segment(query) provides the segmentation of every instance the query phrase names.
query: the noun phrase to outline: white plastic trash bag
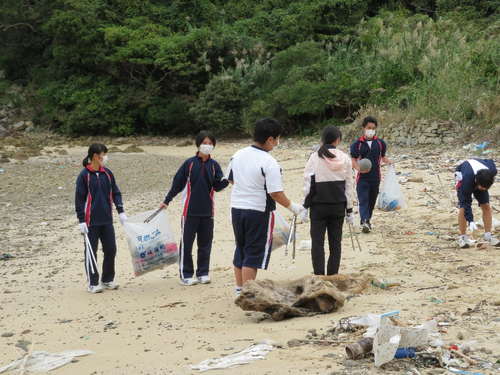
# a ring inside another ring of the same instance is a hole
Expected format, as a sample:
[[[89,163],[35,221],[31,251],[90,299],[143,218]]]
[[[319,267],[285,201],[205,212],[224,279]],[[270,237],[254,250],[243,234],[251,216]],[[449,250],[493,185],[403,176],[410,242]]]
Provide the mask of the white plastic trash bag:
[[[407,208],[400,186],[395,173],[394,168],[392,164],[387,166],[387,172],[382,184],[380,195],[378,202],[378,209],[385,211],[394,211]]]
[[[277,210],[274,211],[275,219],[273,232],[272,247],[271,252],[278,248],[282,246],[287,244],[290,232],[290,226],[286,220],[279,214]]]
[[[136,277],[147,273],[154,270],[161,269],[165,266],[171,264],[176,263],[178,258],[178,250],[166,212],[163,208],[156,216],[146,223],[143,222],[154,214],[156,210],[149,211],[129,218],[124,224],[124,230],[131,254],[134,271]]]
[[[24,364],[24,370],[30,372],[47,372],[65,365],[71,362],[75,357],[93,354],[93,351],[83,350],[69,350],[54,354],[43,351],[36,351],[29,355],[27,360]],[[9,365],[0,368],[0,373],[20,369],[26,357],[20,357]]]
[[[273,350],[273,342],[269,340],[263,340],[261,343],[249,346],[248,348],[241,351],[221,358],[209,359],[203,361],[197,365],[190,366],[192,370],[199,370],[199,372],[203,372],[211,370],[217,370],[235,367],[241,365],[248,364],[257,360],[265,359],[267,353]]]

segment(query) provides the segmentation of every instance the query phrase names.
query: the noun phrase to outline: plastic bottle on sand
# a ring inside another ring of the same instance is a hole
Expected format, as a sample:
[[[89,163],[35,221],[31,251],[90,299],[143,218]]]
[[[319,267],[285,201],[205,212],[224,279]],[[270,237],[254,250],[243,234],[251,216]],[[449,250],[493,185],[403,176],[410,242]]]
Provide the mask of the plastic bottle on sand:
[[[387,279],[380,279],[374,280],[372,284],[377,287],[379,287],[382,289],[387,289],[391,287],[398,286],[402,285],[401,284],[398,280],[389,278]]]
[[[412,348],[398,348],[395,354],[394,358],[397,359],[411,358],[415,357],[415,350]]]

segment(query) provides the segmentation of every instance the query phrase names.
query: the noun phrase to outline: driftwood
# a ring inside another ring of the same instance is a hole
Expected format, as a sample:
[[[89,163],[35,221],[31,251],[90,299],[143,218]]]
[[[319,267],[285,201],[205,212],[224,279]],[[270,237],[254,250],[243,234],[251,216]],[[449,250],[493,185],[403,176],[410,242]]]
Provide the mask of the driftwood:
[[[268,279],[248,281],[243,287],[240,295],[234,302],[245,311],[257,311],[269,314],[273,320],[278,321],[291,317],[304,316],[311,312],[317,312],[326,313],[335,311],[343,305],[346,299],[343,292],[350,294],[358,294],[366,288],[367,284],[374,280],[372,275],[334,275],[332,276],[307,276],[297,280],[277,282]]]
[[[35,343],[36,342],[33,342],[28,352],[25,356],[20,366],[20,375],[22,375],[26,374],[26,370],[25,367],[30,357],[32,356]]]
[[[469,357],[462,353],[454,349],[450,349],[450,352],[461,357],[466,360],[469,364],[474,365],[476,365],[478,362]]]

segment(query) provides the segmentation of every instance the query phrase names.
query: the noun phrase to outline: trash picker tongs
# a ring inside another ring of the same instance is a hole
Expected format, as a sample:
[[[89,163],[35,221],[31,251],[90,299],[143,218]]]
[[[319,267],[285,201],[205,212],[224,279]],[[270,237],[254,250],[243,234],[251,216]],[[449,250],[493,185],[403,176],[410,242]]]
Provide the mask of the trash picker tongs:
[[[150,216],[144,220],[144,223],[148,223],[164,209],[165,208],[161,207]]]
[[[348,224],[352,245],[354,251],[355,248],[354,241],[352,237],[353,237],[353,231],[358,245],[359,251],[362,251],[361,248],[359,241],[358,236],[355,229],[354,230],[352,229],[353,225]]]
[[[87,269],[90,269],[92,274],[96,273],[97,267],[97,263],[91,246],[90,241],[87,234],[84,234],[87,256]]]
[[[285,256],[289,255],[288,254],[288,249],[293,235],[293,244],[292,259],[295,259],[296,243],[296,222],[297,216],[293,214],[292,222],[291,222],[289,235],[285,251]]]

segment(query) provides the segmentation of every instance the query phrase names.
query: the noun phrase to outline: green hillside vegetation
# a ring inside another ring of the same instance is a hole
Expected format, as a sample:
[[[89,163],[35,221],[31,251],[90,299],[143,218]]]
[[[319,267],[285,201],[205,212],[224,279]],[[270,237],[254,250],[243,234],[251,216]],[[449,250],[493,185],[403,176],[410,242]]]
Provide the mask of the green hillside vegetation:
[[[35,123],[69,134],[174,134],[192,132],[205,128],[218,132],[249,132],[258,117],[269,116],[279,119],[290,133],[309,134],[328,123],[341,125],[350,122],[368,108],[389,113],[394,121],[423,117],[490,127],[500,122],[500,0],[377,1],[359,0],[313,0],[309,1],[277,0],[218,1],[198,0],[0,0],[0,68],[5,76],[0,88],[1,104],[24,106],[30,110]],[[11,93],[12,83],[24,88],[22,100]]]

